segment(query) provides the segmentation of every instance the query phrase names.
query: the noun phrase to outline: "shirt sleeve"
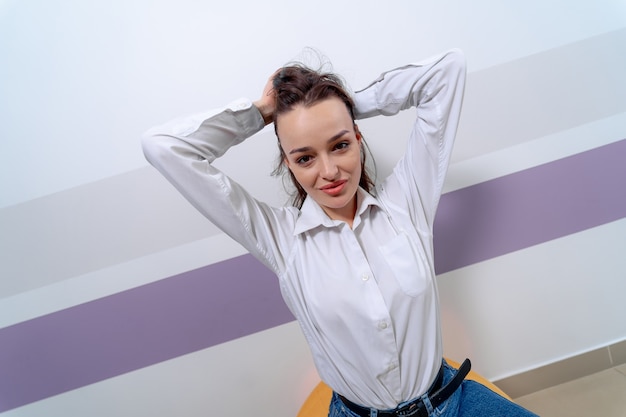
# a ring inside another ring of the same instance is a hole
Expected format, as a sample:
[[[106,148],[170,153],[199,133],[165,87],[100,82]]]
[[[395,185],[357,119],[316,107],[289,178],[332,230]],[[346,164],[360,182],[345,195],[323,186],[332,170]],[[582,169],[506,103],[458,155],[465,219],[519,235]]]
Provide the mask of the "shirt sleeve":
[[[452,50],[428,60],[404,66],[384,73],[367,87],[355,93],[356,117],[361,119],[381,115],[393,115],[408,108],[416,107],[417,116],[410,136],[405,154],[397,164],[392,174],[379,185],[378,191],[393,203],[405,207],[409,210],[414,222],[421,223],[425,220],[427,228],[432,229],[434,217],[437,208],[452,150],[462,106],[466,69],[464,56],[460,50]]]
[[[240,185],[212,165],[213,161],[224,154],[229,148],[242,142],[263,128],[264,122],[258,109],[247,99],[241,99],[221,108],[177,119],[151,129],[144,133],[142,140],[143,151],[148,161],[164,175],[190,203],[219,228],[243,246],[253,255],[277,274],[282,270],[279,247],[290,236],[281,229],[293,222],[288,208],[274,208],[254,198]]]

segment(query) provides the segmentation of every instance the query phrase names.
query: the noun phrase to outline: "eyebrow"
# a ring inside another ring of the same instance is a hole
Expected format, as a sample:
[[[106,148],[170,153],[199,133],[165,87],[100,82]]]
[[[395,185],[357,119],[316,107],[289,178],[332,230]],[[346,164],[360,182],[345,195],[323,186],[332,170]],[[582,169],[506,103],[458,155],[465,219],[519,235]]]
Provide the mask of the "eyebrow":
[[[327,144],[331,143],[335,141],[350,132],[346,129],[344,129],[327,140]],[[290,155],[296,153],[306,152],[311,150],[312,149],[309,145],[305,147],[297,148],[290,151],[289,153]]]

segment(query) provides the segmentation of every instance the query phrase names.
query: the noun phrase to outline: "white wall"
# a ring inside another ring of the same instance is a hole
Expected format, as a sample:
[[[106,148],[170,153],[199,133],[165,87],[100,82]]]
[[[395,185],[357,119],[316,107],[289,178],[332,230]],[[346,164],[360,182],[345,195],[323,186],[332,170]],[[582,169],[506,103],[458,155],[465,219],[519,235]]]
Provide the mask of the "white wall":
[[[144,161],[138,138],[146,128],[175,116],[220,105],[240,96],[256,98],[272,70],[301,54],[303,47],[312,46],[323,52],[355,90],[386,69],[456,46],[464,50],[470,65],[465,109],[447,185],[449,192],[622,140],[626,137],[626,109],[623,74],[626,43],[626,1],[529,1],[517,4],[489,0],[441,2],[399,0],[290,2],[285,0],[225,2],[163,1],[0,0],[0,331],[38,317],[242,254],[242,250],[198,215]],[[625,339],[624,275],[625,219],[620,220],[448,272],[440,276],[447,355],[459,359],[470,355],[479,370],[489,378],[502,378]],[[5,416],[105,416],[230,414],[233,403],[243,415],[259,407],[261,415],[293,415],[317,378],[296,324],[289,323],[7,411]],[[269,177],[275,152],[275,138],[269,129],[220,160],[219,165],[261,198],[277,205],[285,201],[278,182]],[[562,96],[531,96],[539,79],[527,78],[528,86],[515,86],[516,96],[496,107],[490,100],[507,81],[493,77],[515,74],[516,69],[552,61],[572,71],[557,75],[546,65],[546,76],[563,82]],[[404,137],[409,118],[401,116],[391,120],[373,120],[361,125],[378,159],[380,175],[386,173],[401,150],[375,138]],[[571,104],[593,100],[594,114]],[[603,62],[590,61],[583,51],[598,52]],[[598,92],[594,87],[599,82],[616,87]]]

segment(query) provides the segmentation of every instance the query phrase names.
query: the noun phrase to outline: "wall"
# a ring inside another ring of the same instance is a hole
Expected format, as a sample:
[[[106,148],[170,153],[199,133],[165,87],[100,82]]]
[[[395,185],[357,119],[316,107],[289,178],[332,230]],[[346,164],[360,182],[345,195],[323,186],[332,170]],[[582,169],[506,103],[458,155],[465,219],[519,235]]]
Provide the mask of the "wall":
[[[0,373],[0,412],[3,416],[153,416],[219,414],[293,415],[318,379],[296,323],[281,302],[273,276],[191,208],[142,158],[138,137],[146,128],[175,116],[221,105],[239,96],[257,97],[270,73],[311,45],[324,53],[355,90],[386,69],[456,46],[466,51],[469,68],[464,112],[436,228],[446,354],[458,360],[470,355],[478,371],[493,379],[506,378],[625,340],[626,213],[625,172],[626,139],[626,4],[622,1],[532,1],[516,4],[493,1],[439,3],[407,1],[322,1],[298,6],[285,0],[226,2],[218,6],[198,1],[5,1],[0,1]],[[225,156],[218,164],[259,197],[276,205],[285,202],[278,180],[270,178],[276,140],[269,128]],[[377,157],[379,176],[385,175],[399,155],[412,115],[408,113],[389,119],[368,120],[361,125]]]

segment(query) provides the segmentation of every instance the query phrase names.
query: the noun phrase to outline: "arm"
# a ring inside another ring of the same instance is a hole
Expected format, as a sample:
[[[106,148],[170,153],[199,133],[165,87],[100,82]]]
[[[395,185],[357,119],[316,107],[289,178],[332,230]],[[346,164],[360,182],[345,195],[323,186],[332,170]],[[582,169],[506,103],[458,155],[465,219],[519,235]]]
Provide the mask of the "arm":
[[[263,128],[267,120],[271,120],[266,107],[257,107],[248,100],[239,100],[223,108],[175,120],[149,130],[143,135],[142,143],[145,156],[195,207],[218,227],[238,242],[277,274],[282,268],[278,246],[285,243],[281,237],[290,235],[281,231],[281,226],[288,225],[290,217],[288,209],[276,209],[256,200],[238,184],[212,165],[213,161],[224,154],[230,147],[240,143]],[[267,104],[264,99],[257,104],[263,106]]]
[[[453,50],[435,58],[389,71],[383,74],[366,88],[355,93],[355,100],[357,111],[357,118],[364,118],[380,115],[393,115],[404,109],[416,107],[417,115],[405,154],[395,167],[393,175],[381,185],[379,191],[387,193],[392,200],[403,206],[408,206],[414,219],[417,217],[425,219],[428,225],[432,226],[435,212],[438,204],[451,154],[461,110],[465,78],[465,61],[461,51]]]

